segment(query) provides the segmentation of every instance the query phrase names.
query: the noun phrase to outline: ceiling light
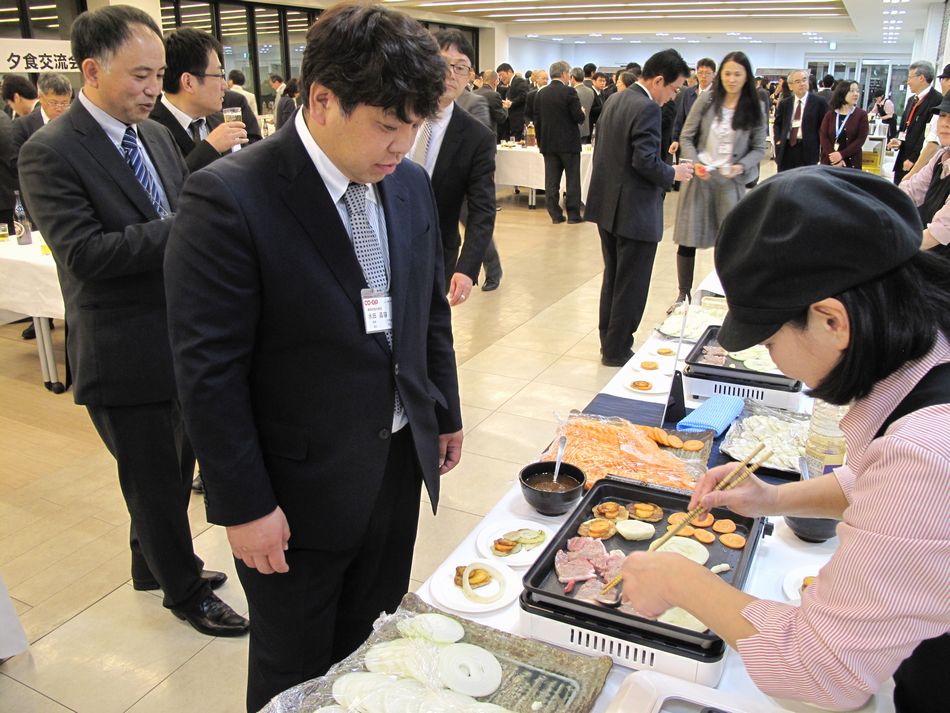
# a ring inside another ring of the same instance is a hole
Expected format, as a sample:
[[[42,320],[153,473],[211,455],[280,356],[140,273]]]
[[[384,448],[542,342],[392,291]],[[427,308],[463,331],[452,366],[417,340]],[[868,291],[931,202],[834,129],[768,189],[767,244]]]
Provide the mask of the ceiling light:
[[[762,40],[750,40],[750,43],[753,44],[761,44],[762,42]]]
[[[676,41],[681,41],[686,40],[685,36],[674,36],[672,39]]]
[[[527,34],[526,37],[529,38],[538,38],[538,35],[536,34]]]
[[[697,44],[701,42],[698,40],[688,40],[687,43],[692,44]]]
[[[742,33],[736,32],[729,32],[725,34],[728,36],[738,36]]]
[[[575,40],[574,43],[577,44],[584,44],[587,42],[584,40]]]
[[[657,31],[656,36],[660,37],[664,37],[669,36],[669,33],[662,32],[658,32]]]
[[[555,41],[563,41],[563,38],[559,37],[553,37],[552,40]]]
[[[634,44],[638,44],[642,42],[639,40],[630,40],[629,43]]]
[[[611,37],[610,39],[613,41],[621,41],[625,38],[621,37]]]
[[[590,32],[589,37],[593,37],[597,38],[602,37],[602,34],[600,33],[591,33]]]

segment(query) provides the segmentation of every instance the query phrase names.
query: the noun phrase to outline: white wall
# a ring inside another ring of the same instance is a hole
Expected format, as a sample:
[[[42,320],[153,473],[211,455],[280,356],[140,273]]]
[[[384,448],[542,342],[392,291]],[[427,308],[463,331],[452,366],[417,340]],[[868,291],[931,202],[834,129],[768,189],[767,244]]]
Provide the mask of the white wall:
[[[507,59],[520,73],[527,69],[546,68],[554,61],[563,59],[577,67],[589,62],[605,66],[622,66],[631,61],[642,63],[655,52],[673,46],[681,53],[689,64],[693,65],[698,59],[708,56],[718,61],[729,52],[740,49],[748,55],[753,68],[793,68],[806,66],[809,59],[837,57],[854,60],[865,56],[904,62],[910,62],[910,55],[905,52],[891,53],[876,51],[874,47],[863,45],[839,45],[835,53],[812,43],[744,45],[712,44],[651,43],[633,44],[628,42],[575,44],[544,42],[519,38],[509,38]],[[500,49],[495,46],[496,56]]]

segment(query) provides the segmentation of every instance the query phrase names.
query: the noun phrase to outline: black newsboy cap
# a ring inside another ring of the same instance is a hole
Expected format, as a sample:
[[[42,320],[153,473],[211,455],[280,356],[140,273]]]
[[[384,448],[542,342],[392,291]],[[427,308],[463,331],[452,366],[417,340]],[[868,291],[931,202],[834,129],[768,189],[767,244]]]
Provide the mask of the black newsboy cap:
[[[728,215],[721,226],[715,252],[716,268],[726,295],[729,311],[718,334],[719,344],[733,352],[762,342],[816,302],[872,280],[909,261],[920,249],[923,228],[916,208],[908,196],[890,181],[856,169],[810,166],[779,173],[749,192]]]

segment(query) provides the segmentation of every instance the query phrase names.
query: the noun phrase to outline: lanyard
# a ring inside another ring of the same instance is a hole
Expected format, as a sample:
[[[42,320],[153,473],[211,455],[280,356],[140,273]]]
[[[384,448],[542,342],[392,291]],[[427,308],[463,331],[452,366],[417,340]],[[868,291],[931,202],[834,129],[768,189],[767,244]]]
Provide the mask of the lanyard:
[[[836,127],[835,140],[837,142],[839,136],[848,120],[856,107],[852,107],[848,114],[844,116],[844,120],[841,122],[841,116],[840,112],[835,112],[835,123]]]

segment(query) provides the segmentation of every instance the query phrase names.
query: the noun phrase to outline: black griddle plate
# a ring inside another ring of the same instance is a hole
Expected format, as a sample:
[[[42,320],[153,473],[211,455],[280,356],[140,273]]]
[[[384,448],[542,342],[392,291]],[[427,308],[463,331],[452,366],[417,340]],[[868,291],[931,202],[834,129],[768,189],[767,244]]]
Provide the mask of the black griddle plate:
[[[722,640],[709,630],[702,633],[625,613],[617,609],[578,600],[564,592],[565,585],[558,581],[553,561],[558,550],[567,549],[567,541],[577,535],[577,528],[583,522],[594,517],[592,507],[607,501],[615,501],[625,505],[634,502],[652,502],[664,509],[664,518],[655,524],[657,531],[655,539],[666,533],[667,518],[674,512],[687,510],[690,496],[624,480],[608,477],[595,483],[578,505],[541,556],[529,569],[522,580],[525,592],[522,598],[522,608],[530,610],[526,603],[569,615],[576,625],[584,621],[597,622],[612,629],[664,640],[677,647],[684,643],[704,650],[721,645]],[[752,559],[764,527],[762,519],[740,516],[724,508],[713,510],[715,519],[730,518],[737,524],[736,532],[746,537],[746,546],[740,551],[727,548],[716,539],[712,545],[704,545],[711,552],[705,567],[727,562],[733,568],[719,577],[741,589],[745,582]],[[651,541],[628,541],[618,534],[603,541],[608,552],[617,548],[626,554],[636,551],[646,551]],[[580,582],[575,585],[575,592],[581,587]]]
[[[801,390],[802,386],[801,382],[781,374],[748,370],[744,363],[727,356],[724,367],[708,364],[703,361],[703,347],[720,346],[717,339],[720,326],[709,326],[683,361],[687,366],[687,376],[726,381],[739,382],[745,384],[791,392]]]

